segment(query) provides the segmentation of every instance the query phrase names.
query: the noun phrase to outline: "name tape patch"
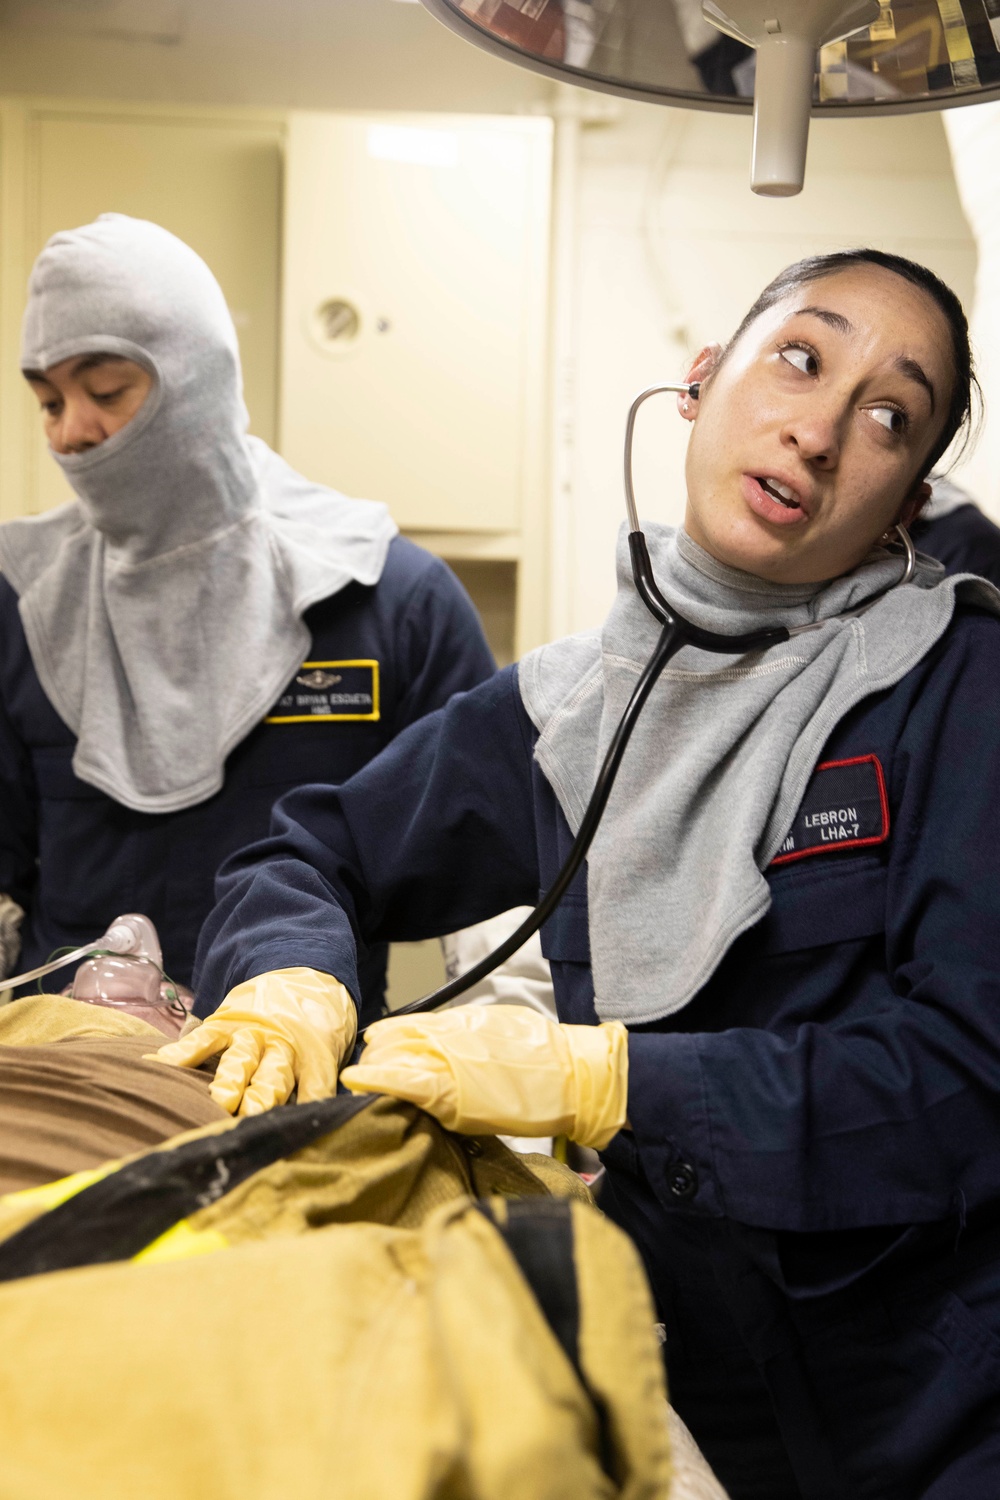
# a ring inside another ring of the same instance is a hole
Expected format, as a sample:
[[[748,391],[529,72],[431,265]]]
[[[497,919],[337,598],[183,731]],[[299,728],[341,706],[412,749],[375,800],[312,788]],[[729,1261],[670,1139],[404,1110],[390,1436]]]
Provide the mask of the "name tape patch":
[[[377,721],[379,717],[379,664],[377,660],[356,659],[345,661],[305,661],[264,722],[272,724],[343,721]]]
[[[827,762],[818,766],[810,780],[793,824],[772,864],[776,866],[835,849],[847,849],[879,844],[889,837],[889,810],[883,770],[878,757],[873,754],[842,761]]]

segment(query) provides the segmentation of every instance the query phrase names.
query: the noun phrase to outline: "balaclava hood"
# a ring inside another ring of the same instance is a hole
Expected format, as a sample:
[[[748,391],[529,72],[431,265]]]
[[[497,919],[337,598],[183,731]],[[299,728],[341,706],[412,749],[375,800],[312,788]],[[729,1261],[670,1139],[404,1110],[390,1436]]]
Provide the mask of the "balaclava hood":
[[[384,506],[352,500],[302,479],[257,439],[249,438],[236,334],[221,289],[204,262],[189,247],[155,224],[113,214],[51,238],[33,268],[22,336],[21,370],[41,372],[72,356],[105,352],[136,361],[153,375],[153,387],[135,418],[105,442],[80,454],[53,454],[79,499],[52,512],[0,526],[0,566],[19,595],[21,620],[43,689],[77,738],[75,774],[132,809],[166,813],[201,802],[222,787],[225,758],[276,700],[309,650],[310,637],[302,612],[352,581],[376,584],[396,528]]]

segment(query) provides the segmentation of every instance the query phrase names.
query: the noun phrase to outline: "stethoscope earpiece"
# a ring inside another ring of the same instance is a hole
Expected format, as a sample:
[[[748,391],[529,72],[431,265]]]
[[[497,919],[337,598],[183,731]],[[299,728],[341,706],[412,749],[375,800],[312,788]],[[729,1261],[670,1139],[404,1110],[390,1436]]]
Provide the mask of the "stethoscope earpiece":
[[[689,385],[687,393],[690,398],[696,401],[699,399],[700,393],[700,386],[701,382],[694,382]]]
[[[897,523],[894,528],[896,535],[896,540],[903,546],[905,554],[905,565],[904,574],[895,586],[907,585],[911,580],[916,570],[917,557],[914,545],[907,529],[902,523]]]

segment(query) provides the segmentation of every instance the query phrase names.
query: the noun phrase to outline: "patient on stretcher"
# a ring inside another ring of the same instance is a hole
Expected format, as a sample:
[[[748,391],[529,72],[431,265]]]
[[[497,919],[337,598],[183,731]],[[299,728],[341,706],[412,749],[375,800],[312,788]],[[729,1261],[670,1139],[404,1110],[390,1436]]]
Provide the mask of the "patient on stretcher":
[[[19,1459],[19,1471],[35,1480],[42,1458],[59,1494],[69,1471],[79,1477],[82,1447],[101,1430],[80,1404],[85,1384],[74,1360],[99,1343],[103,1391],[109,1379],[123,1390],[145,1390],[166,1359],[182,1360],[185,1379],[158,1385],[158,1403],[124,1401],[128,1442],[114,1452],[132,1466],[141,1453],[148,1495],[178,1494],[185,1459],[170,1435],[179,1423],[170,1401],[179,1392],[185,1433],[205,1428],[204,1463],[222,1463],[235,1428],[243,1444],[252,1443],[263,1474],[266,1459],[299,1463],[326,1475],[332,1451],[348,1467],[359,1494],[390,1493],[428,1500],[444,1491],[424,1480],[420,1446],[391,1476],[397,1444],[361,1443],[366,1457],[345,1457],[345,1438],[335,1430],[324,1437],[330,1416],[357,1384],[355,1365],[370,1359],[367,1325],[393,1368],[400,1363],[395,1343],[382,1337],[379,1308],[394,1274],[407,1282],[406,1309],[415,1306],[422,1235],[486,1236],[484,1260],[468,1289],[474,1305],[483,1294],[493,1309],[488,1350],[497,1355],[494,1247],[496,1232],[475,1209],[465,1227],[470,1202],[525,1197],[545,1229],[555,1199],[587,1198],[586,1191],[567,1169],[538,1156],[530,1169],[497,1142],[469,1139],[462,1144],[411,1106],[380,1097],[363,1102],[348,1094],[321,1106],[326,1113],[342,1104],[344,1124],[286,1160],[273,1151],[252,1175],[224,1173],[234,1188],[208,1204],[198,1195],[182,1206],[190,1243],[209,1234],[213,1253],[146,1270],[172,1273],[152,1287],[135,1266],[94,1266],[82,1298],[73,1279],[45,1277],[44,1203],[18,1210],[8,1201],[8,1222],[0,1225],[0,1248],[13,1262],[0,1277],[0,1316],[22,1317],[20,1297],[41,1297],[46,1306],[26,1316],[47,1338],[39,1354],[42,1400],[36,1421],[22,1419],[1,1434],[6,1460]],[[136,1017],[55,995],[38,995],[0,1007],[0,1197],[47,1183],[145,1153],[191,1131],[196,1135],[156,1159],[166,1164],[176,1151],[232,1148],[241,1129],[257,1131],[263,1120],[236,1121],[209,1097],[215,1059],[196,1069],[169,1069],[148,1058],[162,1034]],[[620,1289],[610,1326],[593,1340],[601,1371],[626,1361],[633,1383],[622,1393],[639,1435],[627,1457],[649,1494],[668,1500],[726,1500],[688,1433],[658,1392],[663,1376],[636,1363],[636,1325],[652,1317],[642,1277],[632,1274],[633,1262],[605,1261],[621,1236],[602,1220],[593,1230],[598,1262]],[[369,1292],[359,1299],[351,1290],[337,1316],[313,1318],[308,1339],[278,1340],[286,1359],[305,1363],[305,1388],[318,1390],[325,1422],[303,1412],[299,1428],[271,1431],[273,1396],[265,1337],[259,1349],[267,1372],[258,1403],[247,1402],[247,1370],[261,1364],[250,1355],[241,1363],[241,1399],[216,1411],[234,1335],[226,1294],[235,1290],[238,1328],[252,1304],[256,1321],[263,1316],[252,1289],[267,1277],[271,1318],[302,1329],[302,1306],[290,1296],[302,1290],[312,1299],[332,1296],[358,1234],[365,1236],[361,1258]],[[550,1338],[524,1298],[528,1287],[510,1266],[520,1362],[505,1370],[505,1385],[521,1391],[510,1415],[498,1413],[488,1394],[489,1425],[504,1433],[499,1452],[523,1448],[537,1469],[537,1453],[557,1449],[559,1473],[571,1467],[575,1495],[607,1494],[607,1481],[593,1465],[589,1386],[571,1387],[573,1401],[554,1402],[544,1381],[537,1421],[520,1419],[541,1357],[533,1340]],[[422,1327],[400,1369],[406,1399],[430,1402],[413,1431],[448,1413],[457,1392],[433,1395],[437,1356]],[[113,1238],[149,1214],[149,1201],[130,1203],[126,1194],[115,1215],[81,1218],[67,1236],[93,1240],[96,1225]],[[74,1434],[54,1444],[49,1424],[55,1370],[73,1388]],[[51,1270],[131,1258],[135,1245],[106,1256],[92,1244],[88,1255],[57,1256]],[[199,1391],[191,1388],[189,1322],[195,1320],[203,1338]],[[17,1230],[37,1217],[43,1234],[17,1267]],[[298,1266],[311,1241],[330,1251],[312,1280]],[[123,1489],[102,1489],[103,1449],[101,1461],[82,1465],[99,1487],[73,1489],[84,1500]],[[445,1305],[463,1292],[461,1261],[448,1260]],[[463,1465],[478,1472],[483,1463],[467,1432],[459,1444]],[[184,1174],[174,1169],[157,1189],[167,1201],[176,1198]],[[655,1436],[667,1414],[673,1480],[666,1484],[666,1449]],[[477,1483],[467,1493],[488,1498],[505,1486],[499,1472],[493,1484]],[[564,1281],[588,1244],[586,1232],[560,1272]],[[478,1368],[471,1384],[492,1393],[496,1381]],[[603,1293],[584,1318],[608,1321]],[[50,1312],[46,1297],[59,1297],[65,1284],[71,1305]],[[223,1283],[203,1285],[223,1251]],[[564,1454],[557,1439],[568,1413],[571,1436]],[[326,1241],[322,1229],[343,1224],[344,1239]],[[385,1258],[389,1234],[396,1237],[381,1281],[374,1274]],[[223,1122],[226,1128],[209,1142],[197,1133]],[[243,1264],[241,1248],[273,1259]],[[556,1493],[541,1477],[533,1495]],[[18,1371],[19,1391],[27,1378],[23,1356]],[[110,1342],[102,1336],[111,1319],[117,1332]],[[19,1500],[30,1491],[16,1484],[10,1494]],[[584,1279],[591,1292],[599,1285],[592,1272]],[[430,1364],[414,1365],[422,1350]],[[397,1420],[399,1400],[388,1403]],[[464,1312],[455,1326],[468,1328]],[[266,1491],[251,1487],[250,1500]]]

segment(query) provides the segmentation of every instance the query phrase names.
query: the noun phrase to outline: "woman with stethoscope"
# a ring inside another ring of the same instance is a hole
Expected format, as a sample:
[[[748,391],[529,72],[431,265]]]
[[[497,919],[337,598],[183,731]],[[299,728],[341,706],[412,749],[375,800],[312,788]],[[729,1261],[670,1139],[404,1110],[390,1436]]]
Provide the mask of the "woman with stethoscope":
[[[552,885],[589,799],[597,767],[659,636],[646,604],[662,595],[691,628],[757,642],[726,657],[686,644],[650,691],[583,871],[543,930],[561,1022],[505,1005],[391,1018],[368,1030],[359,1063],[342,1074],[347,1087],[410,1098],[457,1131],[565,1134],[601,1150],[607,1173],[602,1205],[639,1244],[661,1312],[671,1397],[734,1499],[994,1497],[1000,1460],[1000,597],[882,545],[921,510],[928,472],[968,421],[973,380],[966,322],[956,297],[922,266],[865,250],[799,262],[766,289],[726,348],[703,351],[679,410],[691,424],[684,528],[648,528],[653,582],[639,598],[622,539],[619,596],[602,631],[545,647],[412,729],[344,786],[294,792],[277,805],[270,839],[228,862],[200,948],[200,992],[219,1010],[163,1057],[184,1064],[221,1051],[219,1096],[247,1110],[328,1084],[355,1043],[356,957],[371,942],[441,933],[534,898]]]

